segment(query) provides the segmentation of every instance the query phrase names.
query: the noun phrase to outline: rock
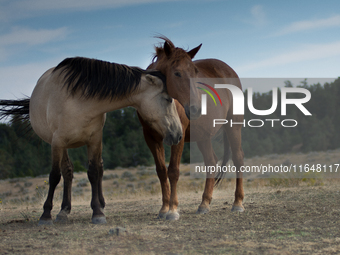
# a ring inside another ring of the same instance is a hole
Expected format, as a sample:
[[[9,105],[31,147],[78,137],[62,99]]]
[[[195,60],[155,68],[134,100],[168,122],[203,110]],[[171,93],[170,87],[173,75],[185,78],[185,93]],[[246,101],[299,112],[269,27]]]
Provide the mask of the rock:
[[[115,227],[117,228],[113,228],[109,230],[109,235],[115,235],[120,236],[118,235],[126,234],[127,232],[126,228],[120,227]]]

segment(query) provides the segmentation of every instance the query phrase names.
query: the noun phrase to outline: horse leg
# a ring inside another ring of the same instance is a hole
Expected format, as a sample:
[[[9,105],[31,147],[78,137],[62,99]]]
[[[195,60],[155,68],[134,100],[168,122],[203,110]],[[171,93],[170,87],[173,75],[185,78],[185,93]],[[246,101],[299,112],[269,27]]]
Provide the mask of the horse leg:
[[[52,169],[49,176],[49,186],[48,195],[43,207],[44,211],[42,215],[39,220],[39,225],[52,225],[52,221],[51,212],[53,205],[53,198],[56,186],[60,183],[61,175],[60,171],[63,152],[63,149],[60,148],[56,146],[52,145]]]
[[[91,186],[92,192],[91,207],[93,211],[92,219],[92,223],[97,224],[102,224],[106,223],[106,219],[103,211],[105,203],[102,193],[102,184],[101,184],[103,173],[103,162],[101,157],[102,153],[102,146],[101,133],[94,137],[93,138],[90,144],[88,144],[88,150],[89,168],[87,173]]]
[[[157,218],[160,219],[166,218],[166,216],[169,210],[170,192],[170,190],[168,180],[167,169],[165,163],[165,153],[162,140],[161,138],[159,139],[155,138],[145,127],[143,130],[145,140],[149,148],[153,155],[156,167],[156,171],[161,185],[162,195],[162,206],[160,210]]]
[[[244,212],[244,208],[242,204],[244,196],[243,184],[243,180],[242,178],[243,174],[240,170],[240,169],[244,164],[243,160],[244,158],[244,154],[241,145],[241,125],[235,125],[232,127],[227,126],[229,125],[225,125],[227,135],[231,149],[232,153],[232,158],[234,165],[236,168],[236,181],[235,200],[233,204],[232,211],[240,212]],[[237,122],[242,122],[239,120],[237,120]]]
[[[63,156],[61,164],[61,171],[63,176],[64,182],[63,200],[62,202],[61,209],[56,218],[55,222],[64,222],[68,220],[67,215],[70,214],[71,208],[71,195],[72,189],[73,169],[73,165],[69,158],[67,151],[67,149],[64,149],[63,154]]]
[[[170,206],[169,211],[166,217],[167,220],[178,220],[180,216],[177,210],[178,206],[177,188],[177,184],[179,177],[179,167],[183,150],[184,146],[184,138],[182,138],[182,140],[177,145],[173,145],[171,148],[171,154],[170,163],[168,169],[168,176],[170,183],[171,190],[170,197]]]
[[[214,174],[210,173],[207,170],[206,177],[206,181],[204,191],[202,197],[202,201],[198,208],[197,212],[195,213],[200,214],[204,214],[208,213],[210,209],[209,206],[211,202],[214,186],[215,179],[214,178]],[[197,142],[198,147],[202,154],[204,159],[205,166],[216,166],[217,158],[213,150],[211,141],[209,140],[204,140],[206,141]]]
[[[103,194],[102,187],[103,171],[103,160],[101,160],[100,165],[101,167],[98,169],[99,173],[98,178],[99,176],[98,181],[98,195],[100,204],[102,209],[106,208],[105,207],[105,200]]]

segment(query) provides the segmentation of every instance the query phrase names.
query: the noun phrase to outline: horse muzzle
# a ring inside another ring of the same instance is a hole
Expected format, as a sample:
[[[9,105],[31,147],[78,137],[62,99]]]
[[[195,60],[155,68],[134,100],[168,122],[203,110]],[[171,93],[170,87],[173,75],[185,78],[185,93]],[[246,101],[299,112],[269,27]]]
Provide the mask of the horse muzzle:
[[[201,108],[194,105],[189,106],[188,104],[185,108],[185,113],[188,119],[190,120],[194,120],[198,119],[201,115]]]
[[[181,141],[182,137],[182,132],[178,132],[176,133],[172,132],[168,132],[168,133],[164,139],[165,140],[163,140],[165,144],[169,146],[176,145]]]

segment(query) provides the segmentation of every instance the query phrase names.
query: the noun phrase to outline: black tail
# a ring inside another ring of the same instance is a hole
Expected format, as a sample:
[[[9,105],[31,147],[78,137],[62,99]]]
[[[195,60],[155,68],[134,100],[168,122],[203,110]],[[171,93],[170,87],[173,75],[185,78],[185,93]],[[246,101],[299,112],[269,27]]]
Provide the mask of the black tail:
[[[20,127],[19,131],[23,134],[21,135],[25,135],[31,132],[32,130],[29,119],[29,108],[30,98],[28,97],[23,99],[17,100],[0,100],[0,120],[5,118],[12,117],[11,122],[13,124],[19,123]]]
[[[226,132],[227,131],[223,130],[223,137],[224,151],[223,160],[221,166],[222,167],[226,165],[229,160],[230,156],[230,147],[229,142],[227,137]],[[217,186],[221,181],[224,177],[225,173],[222,170],[220,173],[219,171],[215,178],[215,186]]]
[[[29,108],[30,98],[24,98],[26,99],[14,100],[0,100],[0,120],[8,117],[12,116],[13,120],[29,121]]]

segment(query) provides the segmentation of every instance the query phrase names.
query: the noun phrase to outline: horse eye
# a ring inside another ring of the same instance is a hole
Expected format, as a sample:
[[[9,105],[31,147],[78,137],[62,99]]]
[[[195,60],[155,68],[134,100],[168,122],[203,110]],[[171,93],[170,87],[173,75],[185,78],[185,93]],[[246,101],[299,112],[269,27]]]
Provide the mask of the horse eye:
[[[179,72],[175,72],[174,74],[176,75],[174,76],[181,77],[181,73]]]
[[[166,98],[165,98],[167,102],[172,103],[173,102],[173,98],[172,97],[168,97]]]

